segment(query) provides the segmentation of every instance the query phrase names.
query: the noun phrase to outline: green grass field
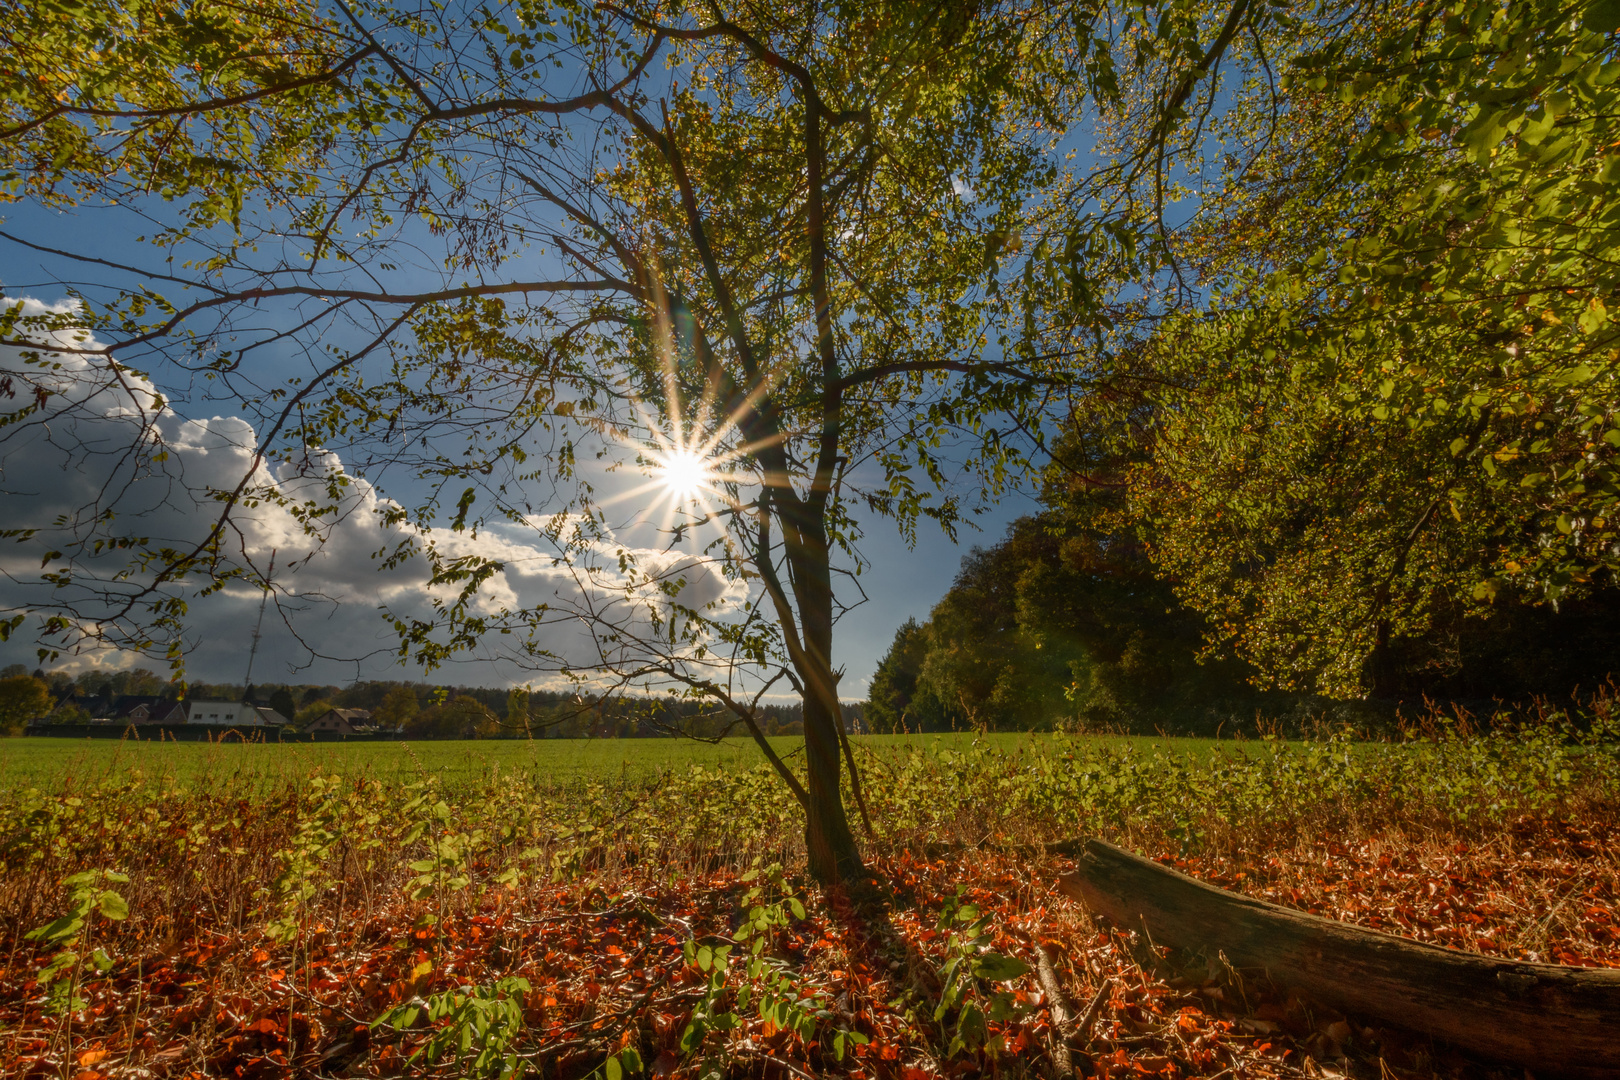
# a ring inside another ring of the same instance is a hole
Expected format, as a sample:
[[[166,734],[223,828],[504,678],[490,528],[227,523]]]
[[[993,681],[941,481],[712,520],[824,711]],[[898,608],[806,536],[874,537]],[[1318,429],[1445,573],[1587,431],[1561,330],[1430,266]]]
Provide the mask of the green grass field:
[[[562,784],[591,781],[642,780],[661,771],[699,765],[711,768],[753,768],[765,760],[751,740],[733,738],[715,745],[683,739],[438,741],[395,743],[209,744],[28,737],[0,740],[0,792],[96,783],[138,773],[150,780],[167,775],[189,782],[226,782],[249,787],[274,786],[319,768],[325,771],[403,781],[434,773],[446,784],[481,776],[491,769],[535,774]],[[1246,744],[1208,740],[1135,737],[1057,736],[1047,733],[954,734],[856,737],[856,746],[882,754],[916,746],[933,753],[969,748],[976,738],[1002,752],[1061,753],[1084,746],[1132,746],[1184,754],[1206,754],[1219,745],[1232,749]],[[788,759],[802,752],[802,740],[794,735],[771,740],[778,753]]]

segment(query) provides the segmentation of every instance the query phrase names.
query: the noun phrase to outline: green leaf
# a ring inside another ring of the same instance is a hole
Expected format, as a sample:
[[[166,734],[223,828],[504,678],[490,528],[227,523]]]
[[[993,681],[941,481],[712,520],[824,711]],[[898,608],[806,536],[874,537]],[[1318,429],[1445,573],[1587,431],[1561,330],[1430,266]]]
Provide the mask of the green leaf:
[[[1584,333],[1589,335],[1598,332],[1607,322],[1607,311],[1601,301],[1594,297],[1577,321],[1578,328]]]
[[[72,950],[64,949],[53,956],[48,964],[39,974],[38,979],[42,984],[51,980],[60,972],[69,969],[80,960],[79,954]]]
[[[59,918],[48,924],[30,931],[24,935],[26,939],[40,941],[48,945],[57,943],[76,936],[84,925],[83,917],[76,915],[67,915]]]
[[[992,981],[1003,982],[1018,978],[1033,970],[1021,960],[996,953],[985,953],[979,957],[973,968],[975,976]]]
[[[1600,34],[1609,34],[1620,28],[1620,0],[1587,0],[1582,20],[1582,24],[1585,29]]]
[[[112,891],[105,891],[99,896],[97,907],[103,917],[116,921],[121,921],[127,919],[129,914],[129,907],[124,898]]]

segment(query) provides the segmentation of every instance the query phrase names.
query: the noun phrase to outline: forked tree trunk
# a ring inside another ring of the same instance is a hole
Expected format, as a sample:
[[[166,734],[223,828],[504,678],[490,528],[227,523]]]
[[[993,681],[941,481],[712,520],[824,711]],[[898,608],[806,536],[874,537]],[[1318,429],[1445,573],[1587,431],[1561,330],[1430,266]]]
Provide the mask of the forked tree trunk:
[[[801,681],[809,805],[806,809],[806,843],[811,874],[826,886],[860,875],[865,870],[842,800],[839,725],[843,722],[836,681],[832,668],[833,602],[828,548],[824,540],[806,528],[810,542],[789,546],[803,653],[796,667]]]

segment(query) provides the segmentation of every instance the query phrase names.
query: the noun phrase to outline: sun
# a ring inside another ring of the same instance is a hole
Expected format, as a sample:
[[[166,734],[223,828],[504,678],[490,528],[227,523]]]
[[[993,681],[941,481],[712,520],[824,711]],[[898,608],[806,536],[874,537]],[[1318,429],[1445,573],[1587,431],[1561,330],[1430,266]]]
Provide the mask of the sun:
[[[704,456],[691,450],[681,449],[669,452],[657,466],[658,475],[667,491],[677,499],[685,499],[697,496],[713,482],[713,475],[709,463]]]

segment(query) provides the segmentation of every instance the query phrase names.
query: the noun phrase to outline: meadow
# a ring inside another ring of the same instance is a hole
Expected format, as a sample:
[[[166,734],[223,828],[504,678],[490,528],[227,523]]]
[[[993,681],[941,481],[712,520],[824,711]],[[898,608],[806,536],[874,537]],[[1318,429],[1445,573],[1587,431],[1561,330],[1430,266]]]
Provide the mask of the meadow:
[[[1341,1016],[1199,957],[1161,956],[1131,934],[1098,923],[1053,890],[1066,839],[1097,834],[1249,894],[1454,948],[1559,963],[1620,966],[1620,726],[1607,702],[1581,717],[1539,715],[1486,728],[1434,718],[1389,744],[1328,737],[1238,742],[1013,735],[857,739],[870,830],[846,792],[874,881],[827,893],[805,880],[798,806],[749,745],[638,740],[260,746],[8,740],[0,757],[0,1073],[80,1079],[186,1076],[811,1076],[1056,1076],[1060,1059],[1049,994],[1032,972],[1044,950],[1066,996],[1096,1005],[1069,1058],[1086,1075],[1475,1077],[1495,1074],[1463,1052]]]
[[[728,738],[715,743],[688,739],[568,739],[264,744],[238,741],[169,743],[131,740],[32,737],[0,740],[0,791],[63,785],[100,784],[135,775],[198,782],[227,781],[248,790],[271,790],[318,770],[400,784],[432,777],[450,786],[473,782],[489,772],[521,773],[556,782],[641,782],[658,773],[697,766],[708,769],[754,769],[766,762],[751,738]],[[1214,740],[1126,736],[1075,736],[1010,732],[856,736],[853,743],[886,759],[916,750],[926,753],[958,751],[977,745],[1004,753],[1024,749],[1040,754],[1106,747],[1202,756],[1220,747]],[[802,739],[783,735],[770,740],[777,754],[788,759],[802,751]],[[1242,744],[1226,743],[1227,750],[1240,751]]]

